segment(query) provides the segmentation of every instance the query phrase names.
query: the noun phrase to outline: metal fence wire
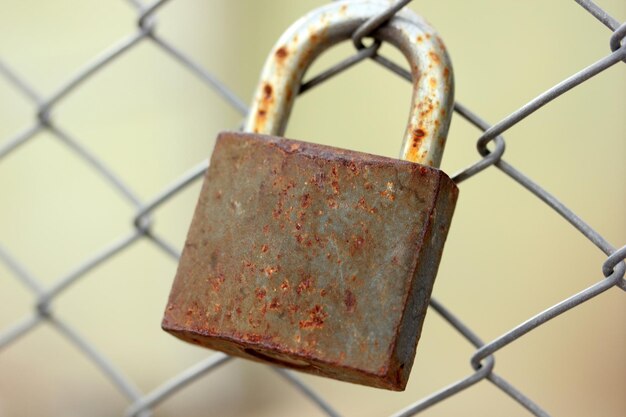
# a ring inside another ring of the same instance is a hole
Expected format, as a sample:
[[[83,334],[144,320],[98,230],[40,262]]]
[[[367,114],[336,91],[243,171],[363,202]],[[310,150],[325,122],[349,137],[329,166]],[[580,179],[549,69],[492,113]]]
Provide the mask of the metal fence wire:
[[[122,253],[136,242],[142,240],[151,242],[166,255],[176,260],[180,251],[152,230],[152,214],[165,203],[176,198],[180,191],[200,178],[207,167],[207,161],[193,168],[148,201],[143,201],[130,188],[125,181],[109,168],[77,138],[71,135],[50,116],[67,96],[76,91],[97,72],[106,70],[108,65],[143,42],[151,42],[213,89],[227,103],[244,116],[248,107],[225,85],[200,64],[155,32],[157,12],[168,0],[161,0],[148,4],[135,0],[129,0],[137,11],[137,29],[73,74],[51,95],[42,97],[19,72],[0,59],[0,75],[34,104],[34,121],[19,133],[3,141],[0,147],[0,163],[4,162],[9,154],[20,152],[20,147],[38,134],[45,131],[52,135],[100,175],[127,201],[135,207],[134,229],[80,264],[50,285],[45,285],[11,254],[9,242],[1,242],[0,259],[15,278],[31,290],[35,300],[33,311],[28,316],[0,332],[0,349],[5,349],[23,336],[43,325],[52,327],[79,349],[129,400],[125,416],[149,416],[155,406],[231,360],[227,355],[216,353],[168,380],[150,392],[143,392],[111,360],[69,323],[56,315],[52,306],[58,296],[86,277],[92,270]],[[396,412],[394,416],[412,416],[483,381],[488,381],[535,416],[549,416],[548,412],[495,371],[494,358],[497,352],[552,319],[573,309],[605,292],[626,290],[625,270],[626,245],[617,249],[566,206],[504,159],[505,141],[503,133],[553,100],[610,67],[626,60],[626,27],[590,0],[575,1],[609,30],[610,53],[541,94],[494,125],[489,124],[467,107],[456,101],[455,113],[483,131],[476,143],[480,158],[476,163],[452,177],[458,184],[471,179],[492,166],[518,183],[566,220],[607,257],[601,267],[604,275],[594,284],[528,319],[495,339],[485,342],[460,319],[438,300],[431,300],[430,306],[476,349],[471,357],[472,373]],[[362,25],[353,35],[356,55],[313,78],[302,87],[301,93],[319,85],[336,74],[365,59],[373,60],[389,69],[398,76],[410,80],[410,73],[378,53],[378,47],[366,47],[361,40],[369,35],[411,0],[402,0],[391,5],[387,11]],[[271,368],[329,416],[340,416],[334,407],[291,372],[281,369]]]

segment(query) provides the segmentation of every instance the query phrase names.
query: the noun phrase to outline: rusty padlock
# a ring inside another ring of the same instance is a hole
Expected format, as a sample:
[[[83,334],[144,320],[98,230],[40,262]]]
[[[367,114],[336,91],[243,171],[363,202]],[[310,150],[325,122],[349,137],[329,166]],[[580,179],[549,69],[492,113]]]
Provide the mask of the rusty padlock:
[[[265,65],[245,130],[252,133],[223,132],[219,135],[201,191],[161,327],[183,340],[233,355],[350,382],[394,390],[405,389],[458,193],[457,187],[446,174],[435,168],[440,162],[451,115],[453,96],[452,70],[443,44],[432,28],[410,10],[402,10],[372,36],[399,48],[409,61],[414,81],[413,101],[400,160],[277,137],[282,134],[305,71],[320,52],[347,38],[367,19],[384,11],[389,3],[376,1],[335,2],[310,13],[290,27],[277,43]]]

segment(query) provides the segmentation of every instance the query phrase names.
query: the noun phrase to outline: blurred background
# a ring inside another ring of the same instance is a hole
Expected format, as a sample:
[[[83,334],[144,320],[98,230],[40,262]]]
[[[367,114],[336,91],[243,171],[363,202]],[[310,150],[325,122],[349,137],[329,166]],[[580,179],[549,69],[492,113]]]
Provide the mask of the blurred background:
[[[493,339],[539,312],[601,280],[604,255],[557,214],[493,166],[460,185],[460,198],[433,294],[486,342]],[[117,174],[145,203],[210,155],[217,131],[238,128],[243,116],[154,42],[143,39],[79,86],[53,108],[52,120]],[[454,64],[457,100],[493,124],[554,85],[609,53],[610,31],[572,1],[415,1],[409,6],[430,21],[443,37]],[[0,246],[48,287],[89,258],[131,232],[136,209],[58,138],[43,130],[0,160]],[[506,160],[548,190],[618,248],[626,242],[625,146],[626,66],[618,64],[559,98],[506,132]],[[159,325],[177,263],[149,240],[140,239],[84,276],[52,301],[51,311],[83,336],[146,393],[212,353],[165,335]],[[626,412],[626,305],[623,291],[614,288],[535,330],[497,353],[495,371],[555,416],[623,416]],[[126,1],[69,0],[0,0],[0,59],[46,98],[97,56],[137,31],[137,9]],[[325,1],[172,0],[156,11],[156,33],[208,70],[248,104],[268,51],[290,23]],[[0,350],[0,416],[121,416],[130,403],[85,355],[45,321]],[[302,96],[296,103],[286,136],[396,157],[410,104],[410,85],[374,63],[366,61]],[[156,416],[319,416],[323,413],[274,372],[259,365],[238,360],[230,362],[181,390],[155,408]],[[468,360],[475,349],[434,312],[428,313],[407,391],[397,394],[305,375],[301,378],[345,416],[381,416],[389,414],[473,372]],[[529,413],[485,380],[422,413],[426,416],[525,416]],[[153,231],[178,250],[182,247],[201,182],[197,181],[155,210]],[[6,78],[0,75],[0,146],[35,123],[36,106]],[[0,333],[32,314],[36,296],[0,261]],[[454,115],[442,168],[451,175],[480,159],[475,143],[481,132]],[[354,52],[350,42],[324,54],[308,73],[313,75]],[[601,6],[619,20],[626,18],[626,3],[621,0],[598,0]],[[403,64],[402,58],[386,45],[380,52]]]

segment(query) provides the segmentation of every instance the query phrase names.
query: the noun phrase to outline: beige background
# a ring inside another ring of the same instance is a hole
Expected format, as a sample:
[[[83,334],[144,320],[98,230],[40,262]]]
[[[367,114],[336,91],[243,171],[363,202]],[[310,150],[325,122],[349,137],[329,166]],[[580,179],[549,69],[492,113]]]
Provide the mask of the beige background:
[[[485,340],[491,340],[544,309],[602,279],[603,254],[560,217],[494,167],[462,184],[460,201],[433,294]],[[216,132],[237,127],[241,117],[184,68],[146,40],[76,90],[54,110],[54,120],[77,137],[147,200],[210,154]],[[572,1],[418,1],[410,5],[438,28],[452,56],[456,79],[456,98],[493,124],[543,91],[609,53],[609,31]],[[0,243],[48,285],[130,229],[133,210],[104,181],[49,134],[42,133],[0,162]],[[624,177],[626,88],[624,64],[615,66],[534,114],[508,132],[505,159],[550,191],[617,247],[626,241]],[[555,416],[623,416],[626,411],[626,305],[623,292],[615,288],[525,336],[496,354],[496,371]],[[78,282],[53,302],[54,312],[77,329],[146,391],[210,354],[178,341],[159,330],[159,323],[176,265],[148,241],[140,241]],[[46,96],[97,54],[135,30],[135,11],[122,1],[72,0],[0,0],[0,55]],[[158,33],[195,58],[248,103],[263,61],[274,41],[292,21],[324,1],[228,1],[172,0],[158,14]],[[45,324],[0,351],[0,416],[120,416],[128,402],[81,353]],[[298,102],[286,135],[395,157],[409,106],[409,85],[369,61],[304,95]],[[157,416],[314,416],[322,414],[275,374],[258,365],[236,361],[203,378],[158,406]],[[428,315],[410,383],[405,393],[385,392],[308,376],[302,377],[346,416],[384,416],[470,373],[471,347],[432,311]],[[424,412],[424,416],[526,416],[527,412],[486,381]],[[155,230],[180,249],[199,188],[198,182],[155,212]],[[6,79],[0,77],[0,144],[33,122],[34,108]],[[31,312],[34,298],[0,263],[0,331]],[[480,133],[455,115],[442,168],[452,174],[479,159],[474,143]],[[324,56],[312,70],[312,74],[352,53],[351,45],[343,45]],[[616,19],[626,18],[626,4],[620,0],[598,0]]]

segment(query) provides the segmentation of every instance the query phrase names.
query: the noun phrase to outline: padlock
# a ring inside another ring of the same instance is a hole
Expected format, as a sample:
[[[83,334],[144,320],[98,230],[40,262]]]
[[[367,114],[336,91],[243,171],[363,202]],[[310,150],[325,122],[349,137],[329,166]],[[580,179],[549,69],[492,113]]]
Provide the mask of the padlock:
[[[219,134],[197,204],[162,323],[163,329],[183,340],[232,355],[336,379],[393,390],[405,389],[458,194],[454,181],[438,169],[451,116],[453,97],[452,69],[443,44],[433,29],[412,11],[403,9],[372,35],[375,39],[394,45],[408,58],[414,82],[413,102],[400,160],[282,138],[288,117],[306,69],[321,52],[350,36],[363,22],[387,9],[388,1],[342,1],[323,6],[293,24],[278,41],[265,65],[244,130],[251,133],[224,132]]]

